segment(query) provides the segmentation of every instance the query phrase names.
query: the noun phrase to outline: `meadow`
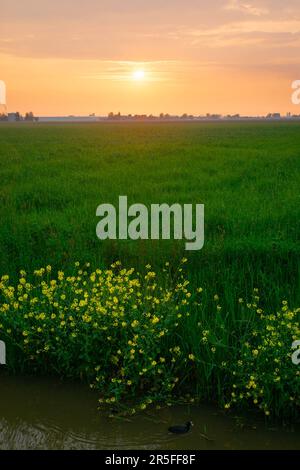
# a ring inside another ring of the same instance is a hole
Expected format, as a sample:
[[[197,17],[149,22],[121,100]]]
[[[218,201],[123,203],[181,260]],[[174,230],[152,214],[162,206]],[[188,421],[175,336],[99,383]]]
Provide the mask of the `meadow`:
[[[2,280],[2,332],[16,357],[11,370],[27,370],[32,361],[31,369],[44,373],[57,371],[59,375],[83,376],[104,393],[104,400],[118,401],[135,396],[142,390],[142,404],[170,400],[170,392],[179,381],[178,395],[188,392],[193,399],[215,400],[226,407],[252,401],[266,412],[281,415],[299,410],[299,374],[290,361],[290,344],[299,331],[300,281],[299,277],[300,123],[267,122],[225,123],[122,123],[80,124],[0,124],[0,217],[0,274],[11,276]],[[99,241],[96,236],[96,209],[99,204],[107,202],[117,205],[119,195],[127,195],[129,204],[139,202],[149,206],[153,203],[203,203],[205,207],[205,243],[202,250],[188,253],[184,279],[178,284],[178,265],[187,254],[181,241]],[[89,263],[89,271],[100,269],[93,294],[98,298],[98,291],[108,277],[111,283],[110,264],[120,260],[124,269],[126,289],[129,283],[127,269],[135,268],[139,291],[123,299],[123,313],[130,316],[130,336],[124,334],[120,324],[115,324],[114,301],[109,292],[104,295],[110,311],[99,328],[106,332],[106,338],[90,333],[83,368],[76,368],[77,355],[63,317],[51,328],[48,315],[68,315],[82,336],[96,322],[97,310],[93,301],[71,308],[77,289],[83,289],[82,273],[74,275],[74,263],[84,266]],[[57,275],[37,286],[35,279],[42,266],[51,266],[49,273],[63,272],[75,282],[75,289],[68,281],[64,288],[72,300],[62,306],[55,296]],[[143,346],[151,360],[150,366],[136,360],[140,367],[133,369],[130,364],[137,341],[136,334],[143,338]],[[165,382],[157,379],[156,388],[160,393],[151,390],[154,378],[152,371],[147,382],[142,376],[160,362]],[[159,287],[161,297],[146,294],[148,272],[155,272],[155,289]],[[65,343],[56,353],[51,338],[42,331],[52,329],[54,339],[63,335]],[[104,366],[92,360],[95,343],[107,359]],[[178,347],[184,352],[176,367],[171,364]],[[117,367],[120,344],[127,366]],[[39,292],[35,308],[30,302],[30,290]],[[255,382],[269,370],[269,375],[258,390]],[[20,308],[15,303],[22,303],[22,314],[14,321],[11,314]],[[155,335],[148,333],[156,323],[161,326]],[[103,369],[101,377],[90,372],[96,368]],[[73,319],[78,307],[81,326]],[[12,300],[7,285],[10,281],[14,287]],[[278,353],[277,343],[284,343],[284,352]],[[178,312],[180,321],[175,322],[171,312]],[[193,365],[185,375],[186,360]],[[153,296],[167,306],[158,307]],[[115,360],[115,369],[112,377],[111,360]],[[21,302],[13,297],[21,292]],[[41,350],[47,357],[40,360]],[[190,293],[193,303],[185,298]],[[198,291],[202,299],[195,300]],[[64,364],[65,374],[59,365]],[[281,385],[284,378],[287,387]]]

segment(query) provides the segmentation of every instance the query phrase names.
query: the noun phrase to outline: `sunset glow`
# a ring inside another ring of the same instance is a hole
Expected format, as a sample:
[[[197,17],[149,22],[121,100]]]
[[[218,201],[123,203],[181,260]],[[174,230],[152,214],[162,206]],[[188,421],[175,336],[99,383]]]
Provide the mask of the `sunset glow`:
[[[291,83],[299,77],[300,35],[300,13],[298,0],[287,0],[283,3],[278,0],[212,0],[209,4],[203,0],[141,2],[136,0],[120,1],[88,0],[83,4],[78,0],[44,1],[42,9],[39,0],[3,0],[1,7],[0,52],[0,79],[5,81],[7,88],[7,105],[9,110],[24,112],[30,110],[40,115],[88,114],[94,112],[101,115],[120,110],[124,113],[212,113],[242,113],[251,115],[259,113],[296,111],[291,102]]]

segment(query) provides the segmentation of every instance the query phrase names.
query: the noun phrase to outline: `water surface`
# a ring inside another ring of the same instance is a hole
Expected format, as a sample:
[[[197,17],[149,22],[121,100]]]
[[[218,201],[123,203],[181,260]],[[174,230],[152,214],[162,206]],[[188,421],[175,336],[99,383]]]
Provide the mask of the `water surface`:
[[[300,427],[283,427],[266,424],[263,419],[243,418],[231,415],[229,416],[211,406],[179,406],[149,411],[135,416],[127,420],[109,417],[97,411],[97,396],[84,385],[65,383],[50,379],[4,377],[0,375],[0,449],[147,449],[151,450],[168,449],[172,450],[183,449],[300,449]],[[167,428],[173,424],[183,423],[191,418],[194,424],[191,432],[185,435],[177,436],[168,433]]]

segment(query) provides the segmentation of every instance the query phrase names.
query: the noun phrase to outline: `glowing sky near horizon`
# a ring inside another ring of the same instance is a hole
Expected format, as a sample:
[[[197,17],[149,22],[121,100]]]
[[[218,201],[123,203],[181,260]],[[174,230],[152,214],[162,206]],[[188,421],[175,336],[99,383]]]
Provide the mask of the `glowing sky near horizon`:
[[[300,112],[299,108],[291,103],[291,83],[300,77],[300,15],[299,0],[205,0],[125,0],[42,0],[1,0],[0,37],[0,78],[6,82],[8,110],[31,111],[38,115],[88,114],[105,114],[110,111],[128,113],[219,113],[264,114],[268,112]]]

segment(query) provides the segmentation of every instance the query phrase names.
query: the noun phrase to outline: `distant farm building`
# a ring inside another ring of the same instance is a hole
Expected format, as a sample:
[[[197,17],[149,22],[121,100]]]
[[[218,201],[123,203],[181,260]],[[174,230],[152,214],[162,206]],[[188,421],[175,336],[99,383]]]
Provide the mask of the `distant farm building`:
[[[20,114],[16,112],[12,112],[14,113],[8,113],[7,118],[8,121],[11,122],[19,121],[20,119]]]

